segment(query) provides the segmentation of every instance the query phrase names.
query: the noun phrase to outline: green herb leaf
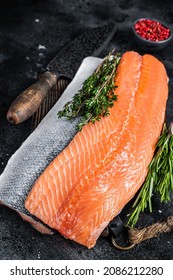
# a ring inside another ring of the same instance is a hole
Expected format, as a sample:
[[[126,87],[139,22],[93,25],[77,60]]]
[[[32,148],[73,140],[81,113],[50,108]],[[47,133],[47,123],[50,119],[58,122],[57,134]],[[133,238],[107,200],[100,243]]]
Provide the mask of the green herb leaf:
[[[95,121],[99,121],[102,116],[109,116],[109,108],[113,106],[115,101],[117,101],[117,97],[115,93],[116,86],[115,85],[115,78],[117,67],[119,63],[120,59],[120,54],[114,54],[114,49],[103,61],[94,72],[90,77],[85,80],[81,89],[75,94],[73,98],[70,102],[66,103],[62,110],[58,112],[58,117],[67,117],[67,119],[73,118],[80,114],[83,116],[81,121],[78,126],[78,130],[81,130],[83,126],[89,122],[95,123]]]
[[[173,146],[172,123],[169,130],[167,129],[166,124],[164,124],[163,131],[157,143],[156,148],[155,154],[148,168],[148,173],[144,183],[142,186],[140,191],[132,207],[134,208],[132,212],[129,216],[127,225],[133,227],[137,222],[141,212],[143,212],[147,207],[151,213],[152,211],[152,197],[154,192],[160,193],[160,198],[161,202],[168,202],[170,199],[171,192],[173,192]]]

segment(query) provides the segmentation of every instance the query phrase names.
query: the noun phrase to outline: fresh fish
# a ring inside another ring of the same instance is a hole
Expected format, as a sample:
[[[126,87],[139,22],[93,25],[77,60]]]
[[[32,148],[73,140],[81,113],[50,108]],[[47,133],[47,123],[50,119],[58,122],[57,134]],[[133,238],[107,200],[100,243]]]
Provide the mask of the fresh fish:
[[[92,74],[95,69],[101,61],[101,59],[92,57],[89,57],[84,60],[75,77],[58,101],[50,111],[31,135],[26,140],[10,159],[4,171],[0,177],[0,203],[1,203],[17,211],[22,217],[24,219],[32,224],[35,228],[43,233],[52,233],[52,230],[47,227],[40,221],[29,213],[24,206],[24,202],[28,193],[33,185],[35,181],[53,159],[66,147],[77,132],[76,127],[79,122],[78,118],[71,121],[57,117],[57,113],[64,105],[77,91],[81,87],[83,82],[88,76]]]
[[[119,213],[129,200],[133,197],[144,181],[147,174],[147,168],[153,156],[156,143],[161,132],[165,116],[165,112],[168,93],[168,81],[166,72],[162,63],[154,57],[150,55],[146,55],[142,56],[135,52],[126,52],[122,57],[118,69],[116,80],[118,100],[110,110],[110,115],[101,119],[101,121],[94,124],[90,123],[83,127],[82,131],[77,133],[68,146],[54,159],[37,180],[27,198],[25,204],[27,210],[52,228],[56,229],[64,236],[90,248],[94,246],[98,238],[103,230],[114,217]]]

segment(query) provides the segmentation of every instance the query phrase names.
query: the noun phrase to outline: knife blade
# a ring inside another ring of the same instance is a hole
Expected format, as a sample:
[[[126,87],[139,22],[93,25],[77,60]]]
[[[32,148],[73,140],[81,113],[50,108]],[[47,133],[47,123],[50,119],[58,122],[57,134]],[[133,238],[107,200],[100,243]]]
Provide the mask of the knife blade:
[[[34,114],[37,110],[42,102],[49,92],[56,84],[60,77],[73,78],[83,59],[87,56],[98,56],[106,46],[113,37],[117,30],[115,24],[109,22],[109,24],[99,27],[94,28],[86,31],[71,42],[60,51],[49,63],[46,68],[45,72],[41,74],[39,80],[33,84],[24,91],[14,100],[9,109],[7,113],[7,120],[14,124],[18,124],[26,120]]]

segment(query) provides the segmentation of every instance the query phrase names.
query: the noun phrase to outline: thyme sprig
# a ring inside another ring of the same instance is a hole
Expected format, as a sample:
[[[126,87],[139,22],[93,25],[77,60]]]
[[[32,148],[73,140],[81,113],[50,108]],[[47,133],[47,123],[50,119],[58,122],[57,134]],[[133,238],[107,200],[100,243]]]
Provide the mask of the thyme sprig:
[[[168,202],[170,199],[171,192],[173,192],[173,123],[168,130],[165,123],[163,129],[163,130],[161,135],[157,143],[156,148],[155,154],[148,168],[148,173],[144,183],[132,207],[135,208],[130,215],[127,225],[133,227],[137,222],[139,218],[141,212],[145,212],[144,211],[147,207],[151,213],[152,211],[152,197],[154,192],[159,193],[161,202]]]
[[[120,54],[114,54],[114,49],[102,62],[90,77],[85,80],[82,87],[74,96],[71,101],[67,102],[64,106],[62,110],[58,112],[58,117],[67,117],[67,119],[72,119],[78,115],[82,115],[82,119],[78,125],[78,130],[81,130],[83,126],[89,122],[95,123],[95,121],[99,121],[102,116],[109,116],[109,108],[113,106],[115,101],[117,100],[117,96],[115,93],[115,78],[117,67],[119,63],[120,59]]]

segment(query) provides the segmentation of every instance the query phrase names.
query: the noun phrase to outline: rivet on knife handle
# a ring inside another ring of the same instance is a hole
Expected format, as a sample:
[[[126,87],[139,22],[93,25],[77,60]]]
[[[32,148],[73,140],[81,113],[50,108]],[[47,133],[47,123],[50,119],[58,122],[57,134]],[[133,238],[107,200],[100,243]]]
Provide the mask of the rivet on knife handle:
[[[47,71],[41,75],[39,80],[24,91],[14,100],[9,109],[7,113],[7,117],[8,121],[14,124],[18,124],[26,120],[35,113],[46,96],[52,87],[56,84],[57,80],[57,76],[51,72]]]

